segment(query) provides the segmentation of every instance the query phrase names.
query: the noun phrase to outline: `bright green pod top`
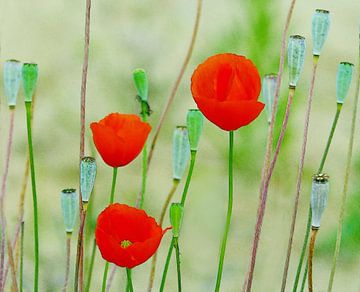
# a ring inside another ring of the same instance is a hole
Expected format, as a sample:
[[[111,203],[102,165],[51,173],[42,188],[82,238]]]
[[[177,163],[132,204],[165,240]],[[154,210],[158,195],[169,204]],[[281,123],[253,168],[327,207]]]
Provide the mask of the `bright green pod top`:
[[[38,77],[38,65],[34,63],[24,63],[24,64],[22,68],[22,75],[24,92],[25,98],[25,102],[32,102],[32,99],[36,88]]]
[[[81,159],[80,168],[80,185],[82,200],[84,202],[88,202],[94,186],[97,168],[95,159],[92,157],[84,157]]]
[[[338,67],[338,69],[336,79],[336,91],[337,103],[342,104],[343,104],[349,90],[352,78],[354,64],[346,62],[341,62]]]
[[[172,228],[173,236],[174,237],[179,237],[181,227],[183,218],[184,208],[181,203],[172,203],[170,207],[170,220]]]
[[[181,180],[187,166],[190,156],[190,147],[188,133],[186,126],[178,126],[175,130],[173,136],[173,151],[172,155],[173,165],[173,179],[177,180]]]
[[[313,55],[318,56],[319,56],[322,48],[326,40],[328,33],[330,25],[330,15],[329,11],[320,9],[316,9],[312,19],[312,29],[313,51]]]
[[[289,86],[293,88],[295,88],[297,84],[301,74],[304,62],[305,56],[306,47],[305,38],[301,36],[297,35],[292,35],[289,40],[288,47],[288,58],[289,80]]]
[[[138,68],[140,69],[135,69],[133,72],[133,77],[134,81],[138,96],[140,97],[142,101],[148,101],[148,81],[146,72],[144,69]]]
[[[273,104],[276,88],[278,74],[268,74],[263,77],[262,86],[262,94],[263,100],[265,104],[266,114],[267,112],[267,118],[269,123],[271,122],[273,106]]]
[[[204,117],[200,110],[196,109],[189,109],[187,115],[187,126],[189,139],[190,147],[191,151],[197,151],[200,137],[202,133],[204,120]]]
[[[329,183],[328,179],[329,177],[325,174],[317,174],[313,176],[312,184],[311,197],[312,222],[312,227],[317,228],[321,227],[320,226],[320,221],[323,213],[326,207],[328,198],[329,190]]]
[[[62,211],[64,219],[65,226],[65,230],[68,234],[73,232],[79,208],[79,198],[77,194],[75,189],[65,189],[61,191],[61,203]]]
[[[21,78],[21,70],[22,66],[21,62],[20,62],[16,60],[7,60],[4,65],[4,88],[6,99],[7,97],[8,106],[13,107],[16,105],[16,101],[18,94],[20,86]]]

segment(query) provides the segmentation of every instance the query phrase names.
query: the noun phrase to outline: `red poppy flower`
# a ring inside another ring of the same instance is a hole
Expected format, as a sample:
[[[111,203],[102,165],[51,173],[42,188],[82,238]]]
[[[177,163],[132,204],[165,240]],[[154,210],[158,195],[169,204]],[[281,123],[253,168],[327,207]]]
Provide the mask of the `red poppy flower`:
[[[125,166],[137,157],[143,148],[149,134],[151,127],[148,123],[142,122],[138,116],[131,114],[112,113],[107,116],[98,122],[91,123],[90,127],[92,131],[94,143],[98,151],[106,164],[113,167]]]
[[[117,265],[123,267],[132,268],[143,263],[151,257],[156,251],[164,234],[169,228],[163,230],[156,222],[154,218],[148,216],[143,210],[131,207],[127,205],[115,203],[109,206],[98,216],[95,235],[97,245],[104,259]]]
[[[218,54],[211,57],[197,67],[192,76],[191,83],[191,89],[193,97],[199,108],[206,118],[224,130],[230,131],[235,130],[250,123],[258,116],[264,107],[263,103],[257,101],[261,88],[261,83],[259,74],[256,67],[250,60],[243,56],[228,53],[224,54]]]

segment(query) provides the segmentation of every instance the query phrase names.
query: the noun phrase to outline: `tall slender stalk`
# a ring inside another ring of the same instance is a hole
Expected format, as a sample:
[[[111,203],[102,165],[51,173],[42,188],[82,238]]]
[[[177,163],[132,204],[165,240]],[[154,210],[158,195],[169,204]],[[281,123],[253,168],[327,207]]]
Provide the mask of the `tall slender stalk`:
[[[174,241],[175,241],[173,237],[168,251],[168,253],[166,259],[166,261],[164,267],[163,273],[161,281],[161,283],[159,291],[161,292],[165,291],[164,290],[166,279],[167,274],[169,266],[172,253],[173,249]],[[151,289],[150,290],[151,292]]]
[[[220,250],[220,254],[216,282],[215,291],[219,291],[220,289],[222,274],[224,260],[225,254],[228,235],[230,227],[232,211],[233,199],[233,158],[234,132],[230,130],[229,135],[229,141],[228,174],[228,205],[226,219],[225,227],[222,241]]]
[[[308,264],[308,286],[309,292],[312,292],[313,290],[313,278],[312,273],[313,261],[313,257],[315,245],[316,236],[318,231],[318,229],[312,229],[309,247]]]
[[[127,284],[128,290],[129,292],[133,292],[134,291],[132,282],[131,269],[126,268],[127,278]]]
[[[21,229],[20,250],[20,265],[19,286],[20,286],[19,288],[20,292],[24,291],[23,290],[23,269],[24,263],[23,265],[24,259],[24,220],[21,225]]]
[[[11,270],[12,280],[12,291],[17,292],[18,290],[18,288],[16,274],[15,261],[14,263],[13,251],[10,240],[8,238],[7,240],[7,244],[9,260]]]
[[[66,235],[66,264],[64,281],[63,292],[66,292],[69,280],[70,263],[71,247],[71,237],[72,233],[71,232],[67,232]]]
[[[87,210],[85,208],[85,204],[84,203],[80,216],[80,225],[78,235],[77,248],[77,252],[75,270],[74,291],[83,291],[83,279],[81,269],[82,269],[82,265],[83,241],[83,237],[85,224],[86,214]]]
[[[142,151],[142,176],[141,193],[139,205],[140,210],[141,209],[143,208],[145,195],[146,190],[147,174],[148,162],[147,147],[147,143],[145,143],[145,144]],[[143,123],[144,122],[147,122],[147,110],[143,109],[141,114]]]
[[[302,280],[300,292],[303,292],[305,288],[306,281],[306,277],[308,270],[308,263],[307,261],[305,268],[303,278]]]
[[[359,40],[358,75],[356,88],[353,109],[350,136],[347,155],[346,169],[345,174],[340,210],[338,222],[336,245],[334,252],[332,267],[329,280],[328,287],[328,292],[332,291],[333,284],[336,268],[337,260],[339,255],[341,242],[342,232],[342,227],[344,218],[345,210],[345,205],[347,196],[348,188],[348,183],[350,175],[351,169],[351,165],[353,149],[355,128],[356,128],[356,123],[358,104],[360,88],[360,32],[359,35]]]
[[[94,265],[96,249],[96,242],[94,238],[93,242],[91,255],[90,264],[88,275],[85,288],[85,292],[89,292],[90,290],[92,275]]]
[[[303,140],[301,152],[298,169],[296,185],[296,191],[294,195],[294,204],[290,229],[286,258],[284,266],[282,282],[281,291],[284,292],[286,287],[286,283],[292,247],[293,238],[295,229],[295,224],[297,215],[299,199],[301,189],[303,170],[304,166],[307,143],[308,132],[312,103],[316,74],[317,66],[319,57],[314,55],[313,60],[313,66],[312,75],[308,97],[307,105],[307,109],[305,115],[305,119],[303,135]]]
[[[180,292],[182,291],[181,276],[180,258],[180,252],[178,240],[176,237],[174,241],[174,246],[176,254],[176,263],[177,269],[178,287],[178,292]]]

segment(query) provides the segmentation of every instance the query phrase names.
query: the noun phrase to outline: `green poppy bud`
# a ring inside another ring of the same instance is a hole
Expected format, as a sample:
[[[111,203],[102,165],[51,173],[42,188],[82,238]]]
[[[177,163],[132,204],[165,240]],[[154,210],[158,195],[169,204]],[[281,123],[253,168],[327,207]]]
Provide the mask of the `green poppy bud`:
[[[92,157],[84,157],[81,159],[80,168],[80,185],[82,200],[84,202],[88,202],[95,183],[96,172],[97,168],[95,159]]]
[[[303,67],[305,56],[306,47],[305,38],[301,36],[297,35],[292,35],[289,40],[288,47],[288,57],[289,79],[289,84],[290,88],[295,88],[297,84]]]
[[[140,97],[142,101],[148,101],[148,82],[147,75],[144,69],[143,69],[140,68],[133,71],[133,77],[134,81],[138,96]]]
[[[327,204],[328,197],[329,191],[329,183],[328,179],[329,177],[325,174],[317,174],[313,176],[312,184],[311,197],[312,222],[312,227],[316,229],[320,228],[320,223],[321,217]]]
[[[72,233],[73,231],[78,212],[79,208],[79,198],[77,194],[75,189],[65,189],[61,191],[61,203],[62,211],[64,219],[65,227],[65,231],[68,233]]]
[[[336,91],[337,103],[342,104],[343,104],[346,96],[349,90],[352,78],[353,69],[354,65],[350,63],[346,62],[341,62],[338,67],[337,75],[336,80]]]
[[[9,60],[5,62],[4,67],[4,87],[5,95],[7,99],[9,108],[10,107],[14,107],[16,105],[16,101],[18,94],[20,86],[21,78],[21,70],[22,66],[21,62],[20,62],[16,60]]]
[[[190,147],[191,151],[197,151],[200,137],[202,133],[203,127],[204,117],[200,110],[196,109],[189,109],[187,115],[187,126],[189,138]]]
[[[25,98],[25,102],[32,102],[32,100],[35,90],[37,84],[38,76],[38,65],[34,63],[25,63],[22,68],[22,75],[24,92]]]
[[[265,104],[266,113],[267,113],[268,122],[270,123],[271,121],[272,116],[273,104],[276,88],[277,80],[277,74],[268,74],[263,77],[262,88],[262,92],[263,100]]]
[[[184,208],[181,203],[172,203],[170,207],[170,220],[172,228],[173,236],[174,237],[179,237],[181,227],[183,218]]]
[[[312,19],[312,28],[313,50],[313,55],[315,56],[319,56],[322,48],[326,40],[328,33],[330,25],[330,16],[329,11],[320,9],[316,9]]]
[[[190,156],[190,147],[188,133],[186,126],[178,126],[175,130],[173,136],[173,151],[172,155],[173,161],[173,179],[177,180],[181,180],[187,166]]]

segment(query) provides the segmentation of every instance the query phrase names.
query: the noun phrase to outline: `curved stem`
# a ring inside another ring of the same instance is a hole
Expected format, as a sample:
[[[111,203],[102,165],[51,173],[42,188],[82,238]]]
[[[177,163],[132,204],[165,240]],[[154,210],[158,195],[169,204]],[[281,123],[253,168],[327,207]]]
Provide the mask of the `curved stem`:
[[[70,261],[71,249],[71,237],[72,233],[71,232],[66,234],[66,262],[65,277],[63,289],[63,292],[66,292],[69,280]]]
[[[228,206],[225,227],[223,237],[220,250],[220,254],[218,268],[215,291],[219,291],[220,289],[222,274],[224,260],[226,248],[227,241],[231,220],[233,200],[233,156],[234,132],[230,130],[229,135],[229,148],[228,169],[229,173],[228,174],[228,182],[229,186],[228,193]]]
[[[304,166],[307,143],[308,132],[312,103],[315,80],[318,61],[319,56],[313,56],[313,66],[312,75],[308,97],[307,105],[307,109],[305,115],[305,119],[303,135],[303,140],[301,152],[298,169],[296,185],[296,191],[294,195],[294,204],[291,223],[288,242],[287,252],[284,267],[282,281],[281,292],[285,291],[287,277],[292,247],[293,238],[294,234],[300,194],[302,181],[303,170]]]
[[[176,179],[173,179],[173,183],[172,187],[169,192],[164,203],[162,207],[161,213],[159,219],[159,225],[162,226],[168,207],[179,184],[180,180]]]
[[[172,253],[174,244],[174,239],[173,237],[168,251],[168,253],[166,259],[166,260],[165,264],[161,281],[160,290],[158,291],[163,292],[164,290],[166,279],[167,274],[169,266]]]
[[[132,282],[131,269],[126,268],[127,278],[127,287],[129,288],[127,288],[129,292],[133,292],[134,291]]]
[[[94,238],[93,243],[91,255],[90,264],[89,268],[88,275],[85,288],[85,292],[89,292],[90,290],[92,275],[94,265],[96,250],[96,242]]]
[[[182,290],[181,279],[181,275],[180,258],[180,251],[178,242],[178,238],[175,238],[174,243],[175,252],[176,256],[177,276],[178,280],[178,291],[181,292]]]
[[[30,169],[32,189],[33,201],[34,223],[34,258],[35,256],[34,263],[34,291],[38,291],[39,267],[39,248],[38,225],[38,220],[37,197],[36,185],[35,170],[34,160],[33,147],[32,137],[31,120],[31,112],[32,102],[25,102],[26,111],[27,131],[29,152],[30,164]]]
[[[309,292],[312,292],[313,290],[313,277],[312,273],[313,263],[313,257],[315,245],[316,236],[318,231],[318,229],[312,229],[310,241],[309,246],[308,265],[308,288]]]

